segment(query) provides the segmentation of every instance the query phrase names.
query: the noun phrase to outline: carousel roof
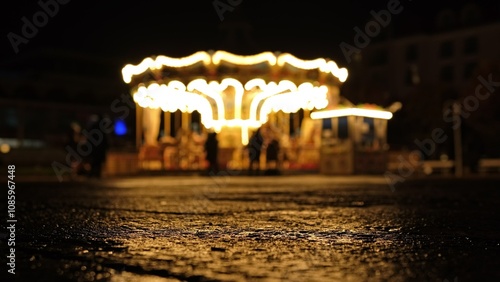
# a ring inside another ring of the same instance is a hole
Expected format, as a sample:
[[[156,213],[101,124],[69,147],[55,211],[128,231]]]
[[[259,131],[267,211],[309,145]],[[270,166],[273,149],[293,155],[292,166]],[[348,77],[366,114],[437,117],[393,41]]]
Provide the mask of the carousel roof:
[[[145,79],[142,76],[152,73],[156,74],[156,79],[162,78],[180,76],[184,77],[206,75],[232,75],[237,74],[241,80],[250,75],[249,80],[256,77],[269,75],[271,80],[279,79],[279,77],[289,77],[305,75],[304,79],[315,80],[319,80],[324,79],[326,84],[330,80],[338,80],[336,84],[345,82],[348,76],[348,71],[344,68],[339,68],[335,62],[329,59],[319,58],[312,60],[302,60],[288,53],[280,53],[264,52],[259,54],[246,56],[237,55],[224,51],[209,52],[201,51],[186,57],[180,58],[175,58],[164,56],[149,57],[145,59],[137,65],[128,64],[122,70],[122,74],[124,82],[134,84],[134,79],[140,78],[136,83],[139,83]]]

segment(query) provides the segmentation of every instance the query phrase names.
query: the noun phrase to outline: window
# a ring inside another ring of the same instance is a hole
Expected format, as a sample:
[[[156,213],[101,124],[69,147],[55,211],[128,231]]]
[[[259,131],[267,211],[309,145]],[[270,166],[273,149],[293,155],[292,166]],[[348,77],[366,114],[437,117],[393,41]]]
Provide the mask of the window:
[[[325,132],[325,130],[330,129],[331,131],[332,127],[332,118],[325,118],[323,119],[322,120],[322,128],[324,131],[322,132]]]
[[[440,75],[441,81],[445,82],[449,82],[453,81],[454,77],[454,69],[452,66],[448,65],[441,68],[441,72]]]
[[[477,53],[478,45],[478,41],[476,37],[470,37],[464,40],[464,53],[467,54],[473,54]]]
[[[477,63],[475,62],[468,62],[464,67],[464,69],[463,78],[467,79],[471,78],[475,71],[477,66]]]
[[[413,45],[409,45],[406,50],[406,60],[410,62],[414,61],[418,59],[418,49],[416,44],[411,44]]]
[[[445,41],[447,42],[443,42],[440,47],[440,54],[441,58],[449,58],[453,56],[454,54],[454,47],[452,41]]]
[[[348,131],[348,121],[347,117],[339,117],[338,120],[338,135],[339,139],[345,139],[349,138]]]

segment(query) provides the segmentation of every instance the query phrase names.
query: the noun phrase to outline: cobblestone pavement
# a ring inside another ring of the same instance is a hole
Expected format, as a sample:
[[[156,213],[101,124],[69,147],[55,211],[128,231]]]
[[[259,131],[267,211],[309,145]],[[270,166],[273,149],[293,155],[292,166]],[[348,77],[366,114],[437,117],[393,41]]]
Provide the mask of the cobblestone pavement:
[[[16,281],[315,281],[500,281],[500,182],[495,180],[436,180],[406,181],[393,192],[382,177],[331,177],[306,175],[270,177],[149,177],[70,183],[19,183],[16,192],[17,225],[16,234]],[[2,245],[7,246],[3,233]]]

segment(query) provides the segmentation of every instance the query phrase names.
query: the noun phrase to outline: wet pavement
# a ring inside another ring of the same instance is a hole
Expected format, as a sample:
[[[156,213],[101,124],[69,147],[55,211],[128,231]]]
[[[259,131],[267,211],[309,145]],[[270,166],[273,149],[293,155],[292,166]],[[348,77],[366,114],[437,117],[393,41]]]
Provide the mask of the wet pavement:
[[[469,179],[424,179],[404,182],[392,192],[383,177],[336,177],[302,175],[252,178],[243,176],[211,177],[147,177],[86,182],[31,182],[19,183],[16,188],[16,275],[7,274],[4,254],[2,260],[4,277],[27,281],[325,281],[500,281],[500,178],[487,180]],[[7,246],[5,232],[1,244]]]

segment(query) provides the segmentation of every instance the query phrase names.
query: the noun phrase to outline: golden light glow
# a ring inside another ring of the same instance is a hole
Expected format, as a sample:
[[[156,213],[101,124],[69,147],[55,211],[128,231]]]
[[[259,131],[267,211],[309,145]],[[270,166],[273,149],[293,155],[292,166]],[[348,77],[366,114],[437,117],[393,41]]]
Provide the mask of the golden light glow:
[[[264,52],[256,55],[246,56],[237,55],[224,51],[218,51],[213,54],[212,59],[213,64],[218,65],[221,61],[225,61],[231,63],[239,65],[253,65],[261,63],[266,62],[270,65],[276,65],[276,57],[273,53],[269,52]]]
[[[148,69],[159,69],[164,66],[173,67],[183,67],[192,65],[202,61],[206,65],[210,64],[211,60],[210,56],[207,52],[201,51],[191,55],[187,57],[181,58],[173,58],[165,56],[157,56],[155,59],[151,58],[147,58],[142,61],[139,65],[133,65],[129,64],[125,66],[122,70],[122,74],[123,80],[127,83],[131,83],[132,76],[144,73]]]
[[[242,125],[241,130],[241,132],[242,136],[241,135],[242,141],[242,145],[244,146],[248,145],[249,141],[248,128],[246,125]]]
[[[204,65],[219,65],[222,61],[238,65],[254,65],[266,62],[269,66],[273,66],[277,65],[281,67],[287,64],[303,70],[318,69],[322,72],[329,73],[338,78],[340,82],[345,82],[348,76],[347,69],[338,67],[336,63],[332,61],[327,61],[322,58],[311,60],[301,60],[292,55],[287,53],[281,54],[277,56],[271,52],[264,52],[259,54],[248,56],[237,55],[224,51],[217,51],[211,55],[207,52],[203,51],[199,51],[189,56],[181,58],[173,58],[165,56],[158,56],[153,59],[150,57],[143,60],[140,64],[136,65],[128,64],[122,70],[122,75],[123,79],[126,83],[130,83],[134,75],[138,75],[144,73],[149,69],[153,70],[160,69],[164,66],[178,68],[191,66],[202,61]]]
[[[202,61],[206,65],[210,64],[211,59],[208,53],[203,51],[199,51],[189,56],[182,58],[173,58],[165,56],[157,56],[155,62],[155,68],[159,68],[163,66],[174,67],[176,68],[189,66],[197,63]]]
[[[392,118],[393,114],[388,111],[368,109],[354,108],[347,108],[343,109],[339,109],[323,111],[319,111],[311,113],[311,119],[319,119],[339,117],[350,116],[356,116],[373,118],[384,119],[388,120]]]
[[[0,147],[0,152],[6,154],[10,152],[10,148],[11,149],[9,144],[3,143],[5,144],[1,144]]]
[[[288,113],[296,112],[301,109],[306,109],[311,110],[315,108],[318,109],[324,109],[328,104],[327,93],[329,89],[325,86],[316,87],[307,82],[300,84],[296,91],[293,91],[286,93],[275,95],[265,100],[260,110],[260,116],[259,120],[262,124],[266,122],[270,113],[281,111]]]
[[[257,119],[259,103],[264,100],[270,97],[286,91],[291,92],[296,91],[297,87],[294,83],[288,80],[283,80],[276,84],[275,82],[271,82],[268,84],[263,83],[259,80],[254,81],[252,80],[245,85],[245,89],[250,89],[254,86],[261,88],[261,92],[257,94],[251,102],[250,107],[250,119]]]
[[[147,87],[143,86],[139,87],[133,95],[134,101],[140,106],[144,108],[150,108],[155,109],[160,108],[166,112],[174,112],[178,110],[191,113],[196,110],[201,114],[201,122],[210,128],[214,123],[212,106],[206,98],[197,94],[185,91],[182,83],[174,83],[171,85],[152,83]]]
[[[247,119],[248,120],[238,119],[232,119],[228,120],[215,120],[213,124],[220,127],[225,127],[223,126],[232,127],[238,127],[245,126],[251,128],[257,128],[261,126],[263,124],[259,122],[259,121]]]
[[[196,110],[201,114],[201,122],[206,128],[220,132],[223,127],[241,127],[242,144],[248,144],[248,130],[257,128],[267,122],[269,114],[280,111],[287,113],[296,112],[301,109],[316,110],[327,108],[329,95],[335,95],[335,91],[329,92],[331,88],[324,85],[316,86],[309,82],[304,82],[299,85],[290,80],[273,81],[256,78],[251,79],[244,84],[234,77],[225,77],[210,81],[193,76],[194,80],[188,82],[165,78],[165,83],[151,81],[145,84],[140,84],[132,91],[133,99],[140,107],[156,109],[160,108],[166,112],[174,112],[178,110],[191,113]],[[341,83],[347,79],[348,74],[346,68],[339,68],[335,62],[321,58],[313,60],[301,60],[290,54],[285,53],[277,55],[270,52],[265,52],[250,56],[242,56],[223,51],[211,53],[201,51],[183,58],[174,58],[163,56],[145,59],[138,65],[126,65],[122,70],[123,80],[129,84],[134,76],[143,74],[149,70],[158,70],[164,67],[179,68],[189,67],[198,63],[208,66],[207,70],[214,70],[214,66],[226,63],[243,66],[265,64],[282,68],[288,65],[300,70],[317,70],[335,76]],[[229,94],[234,89],[234,98]],[[231,116],[225,116],[228,109]],[[318,112],[314,115],[320,115],[326,112]]]
[[[196,79],[187,84],[187,88],[181,81],[173,80],[166,84],[151,83],[147,87],[143,85],[139,86],[133,94],[134,101],[141,107],[155,109],[160,108],[166,112],[174,112],[178,110],[191,113],[196,109],[201,115],[201,122],[207,128],[220,132],[223,127],[241,127],[242,133],[242,144],[248,141],[248,128],[257,128],[266,122],[270,113],[280,111],[287,113],[295,112],[301,109],[324,109],[328,103],[327,97],[328,87],[324,86],[314,86],[308,82],[303,83],[297,87],[293,82],[286,80],[281,81],[277,84],[273,82],[266,84],[262,79],[253,79],[246,83],[245,87],[237,80],[233,78],[225,78],[220,84],[216,81],[207,82],[203,79]],[[235,92],[234,105],[234,117],[230,119],[225,119],[225,107],[222,95],[228,87],[233,87]],[[257,87],[258,93],[251,99],[248,119],[242,119],[242,103],[245,90],[256,90]],[[215,107],[211,104],[207,98],[213,99]]]
[[[324,65],[326,64],[326,60],[322,58],[320,58],[313,60],[303,60],[299,59],[292,55],[287,53],[286,53],[279,55],[277,62],[278,65],[281,66],[285,65],[286,63],[298,68],[307,70],[320,68]]]
[[[219,84],[215,85],[213,84],[209,85],[206,80],[202,79],[197,79],[190,82],[187,87],[188,91],[192,92],[196,90],[201,93],[213,99],[216,105],[217,109],[217,119],[225,119],[225,108],[223,99],[217,86]],[[215,86],[215,90],[214,87]]]
[[[339,69],[337,64],[331,60],[327,62],[324,58],[320,58],[313,60],[301,60],[290,54],[285,53],[280,55],[277,60],[278,66],[284,66],[285,64],[289,64],[297,68],[302,69],[310,70],[311,69],[318,69],[323,72],[330,73],[336,77],[342,82],[345,82],[348,76],[347,69],[343,68]]]
[[[339,68],[337,64],[336,63],[332,61],[328,61],[327,63],[319,67],[321,72],[322,71],[325,72],[330,73],[336,77],[342,82],[344,82],[346,81],[348,76],[348,72],[346,68]]]
[[[223,79],[220,85],[221,89],[225,89],[229,86],[230,86],[234,87],[235,91],[234,106],[234,118],[237,119],[241,119],[242,104],[242,100],[244,92],[243,85],[237,80],[233,78],[225,78],[227,79]]]

